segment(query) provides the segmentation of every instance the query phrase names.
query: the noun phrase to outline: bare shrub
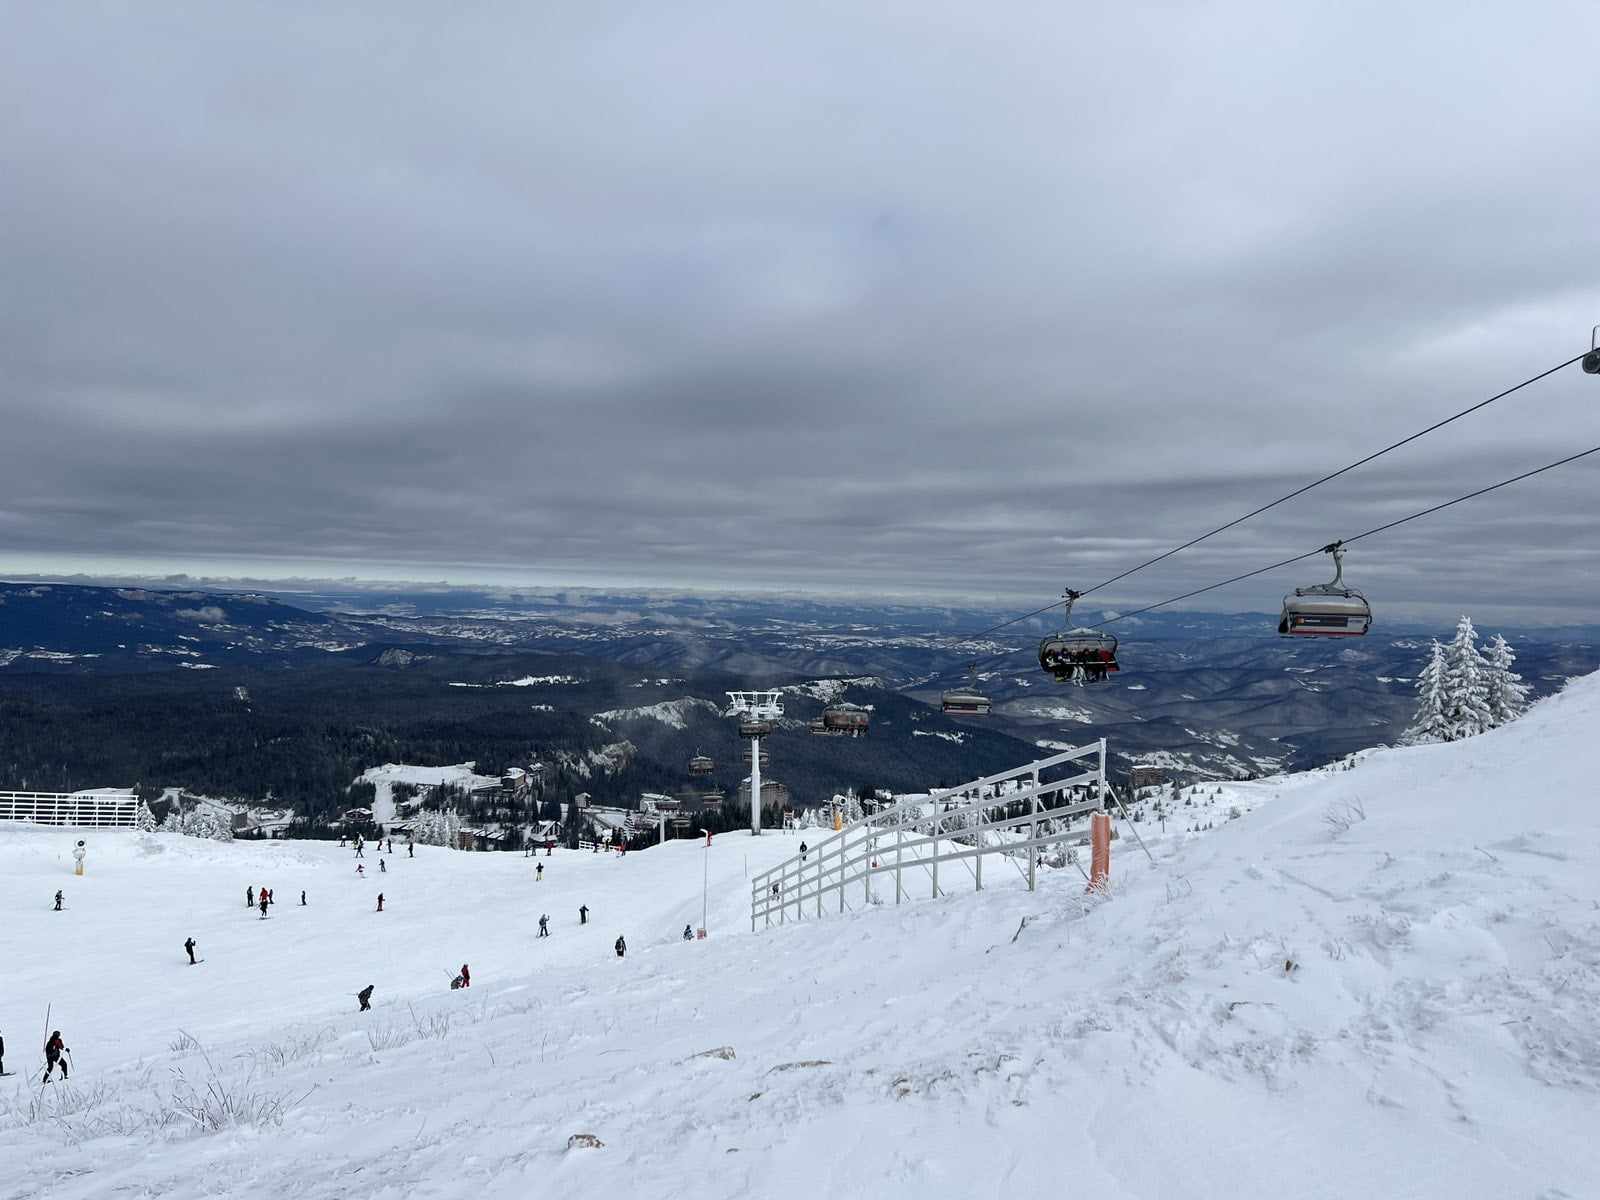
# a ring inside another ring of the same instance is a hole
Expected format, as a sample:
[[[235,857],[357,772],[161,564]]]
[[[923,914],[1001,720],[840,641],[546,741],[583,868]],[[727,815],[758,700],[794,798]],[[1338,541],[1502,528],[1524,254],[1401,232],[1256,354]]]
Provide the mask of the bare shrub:
[[[1323,821],[1330,829],[1333,837],[1337,837],[1347,832],[1354,825],[1366,819],[1364,802],[1358,797],[1331,804],[1323,815]]]

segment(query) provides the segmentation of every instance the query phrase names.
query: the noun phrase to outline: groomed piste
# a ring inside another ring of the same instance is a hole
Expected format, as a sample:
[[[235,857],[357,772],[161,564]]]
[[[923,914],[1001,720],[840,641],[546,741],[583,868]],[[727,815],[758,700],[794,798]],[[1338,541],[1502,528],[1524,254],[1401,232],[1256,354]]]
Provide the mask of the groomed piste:
[[[1154,867],[1119,840],[1109,898],[1089,898],[1075,869],[1050,871],[1032,895],[994,869],[989,889],[748,933],[748,876],[795,852],[791,835],[678,842],[623,858],[564,851],[534,859],[398,846],[383,875],[369,846],[362,880],[348,848],[301,842],[216,844],[168,835],[94,834],[83,879],[72,876],[72,832],[0,829],[0,1028],[12,1077],[0,1081],[0,1197],[247,1196],[905,1197],[1081,1194],[1102,1197],[1586,1197],[1600,1174],[1594,1127],[1600,1081],[1600,815],[1591,796],[1600,678],[1584,677],[1516,723],[1461,743],[1374,752],[1350,768],[1243,784],[1260,806],[1205,833],[1156,841]],[[73,1054],[69,1083],[38,1084],[47,1028],[60,1029]],[[246,886],[274,889],[270,920],[245,907]],[[704,870],[711,936],[686,944],[682,927],[700,924]],[[448,987],[463,961],[472,966],[471,989]],[[373,1011],[359,1013],[355,992],[373,983]],[[192,935],[205,962],[189,967],[182,943]]]

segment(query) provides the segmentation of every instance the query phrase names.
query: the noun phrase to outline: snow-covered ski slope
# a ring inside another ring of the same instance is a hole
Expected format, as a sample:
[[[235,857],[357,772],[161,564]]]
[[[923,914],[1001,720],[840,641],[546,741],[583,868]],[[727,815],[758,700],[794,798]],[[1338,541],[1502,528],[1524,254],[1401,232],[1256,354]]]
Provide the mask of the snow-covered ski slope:
[[[46,1001],[78,1060],[72,1086],[0,1085],[0,1196],[725,1197],[1586,1197],[1600,1194],[1600,831],[1590,759],[1600,719],[1600,678],[1588,677],[1515,724],[1464,743],[1375,753],[1351,769],[1260,783],[1273,801],[1204,835],[1160,841],[1155,869],[1119,841],[1110,900],[1087,905],[1075,870],[1049,872],[1034,895],[1014,885],[749,934],[744,876],[794,850],[791,836],[724,837],[711,849],[712,938],[683,945],[682,924],[698,920],[703,850],[688,842],[618,859],[558,852],[537,884],[527,858],[431,851],[357,884],[348,851],[302,844],[216,846],[161,837],[148,855],[131,836],[93,838],[87,879],[72,878],[65,834],[0,833],[0,1018],[13,1068],[35,1071]],[[187,1111],[214,1077],[252,1117],[214,1133]],[[273,920],[261,922],[243,908],[246,882],[278,887]],[[448,991],[448,973],[464,959],[474,966],[471,991]],[[192,932],[207,963],[186,967],[180,942]],[[375,1011],[358,1015],[353,992],[376,983]],[[70,912],[48,912],[55,887],[66,886]],[[534,939],[539,912],[552,913],[553,937]],[[625,961],[610,952],[618,931],[630,939]],[[591,927],[575,925],[580,902],[595,910]],[[204,1046],[171,1050],[182,1029]],[[583,1132],[603,1148],[567,1148]],[[368,912],[381,886],[390,911]]]

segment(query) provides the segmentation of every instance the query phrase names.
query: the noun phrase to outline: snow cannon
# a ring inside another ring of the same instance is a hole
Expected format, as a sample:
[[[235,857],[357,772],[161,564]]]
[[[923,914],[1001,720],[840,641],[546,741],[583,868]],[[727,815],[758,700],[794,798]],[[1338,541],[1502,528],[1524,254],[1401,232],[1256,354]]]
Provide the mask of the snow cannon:
[[[72,853],[75,861],[75,876],[84,876],[84,862],[86,854],[86,843],[82,838],[76,842]]]

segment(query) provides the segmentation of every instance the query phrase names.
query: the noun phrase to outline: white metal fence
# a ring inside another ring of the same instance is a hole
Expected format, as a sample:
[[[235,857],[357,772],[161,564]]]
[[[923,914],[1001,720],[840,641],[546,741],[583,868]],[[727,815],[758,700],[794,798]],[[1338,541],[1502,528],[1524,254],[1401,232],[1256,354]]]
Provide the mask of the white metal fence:
[[[934,897],[946,894],[950,881],[970,880],[974,890],[982,890],[985,858],[1011,864],[1034,889],[1041,850],[1085,837],[1085,828],[1070,826],[1073,817],[1105,808],[1105,739],[1100,741],[920,799],[912,799],[863,817],[752,880],[752,927],[822,917],[828,909],[843,912],[874,901],[874,878],[892,879],[896,904],[919,893]]]
[[[48,825],[99,828],[130,828],[134,826],[140,802],[137,797],[126,792],[55,793],[0,791],[0,822],[6,821]]]

